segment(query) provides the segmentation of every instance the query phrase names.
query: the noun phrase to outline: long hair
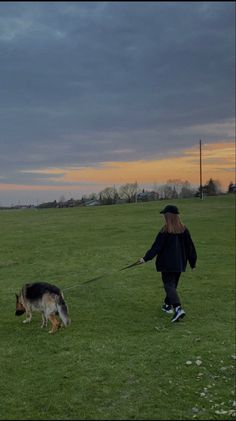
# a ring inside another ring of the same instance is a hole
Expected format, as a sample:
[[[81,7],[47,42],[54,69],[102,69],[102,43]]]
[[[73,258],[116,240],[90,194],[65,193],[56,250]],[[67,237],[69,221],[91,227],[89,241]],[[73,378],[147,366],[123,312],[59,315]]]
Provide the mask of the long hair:
[[[178,214],[169,213],[165,213],[164,215],[165,219],[165,224],[160,231],[174,234],[179,234],[184,232],[186,228],[185,225],[183,225]]]

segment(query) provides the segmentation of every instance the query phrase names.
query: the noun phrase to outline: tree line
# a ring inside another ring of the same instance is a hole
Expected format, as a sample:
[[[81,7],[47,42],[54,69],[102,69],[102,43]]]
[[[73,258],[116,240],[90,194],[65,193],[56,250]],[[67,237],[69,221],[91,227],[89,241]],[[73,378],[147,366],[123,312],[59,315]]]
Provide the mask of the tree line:
[[[199,197],[201,193],[200,187],[198,188],[191,185],[189,181],[183,181],[180,179],[169,179],[164,185],[160,185],[154,183],[151,190],[143,189],[140,188],[137,182],[124,184],[117,188],[114,186],[106,187],[98,193],[92,193],[88,195],[83,195],[81,199],[72,199],[66,200],[64,196],[60,197],[59,201],[54,200],[53,202],[41,203],[37,208],[54,207],[60,208],[63,207],[88,206],[120,204],[123,203],[131,203],[143,201],[149,201],[167,199],[189,198],[194,197]],[[205,196],[213,196],[222,194],[222,190],[220,182],[211,178],[202,188],[203,194]],[[228,190],[229,194],[234,183],[230,183]]]

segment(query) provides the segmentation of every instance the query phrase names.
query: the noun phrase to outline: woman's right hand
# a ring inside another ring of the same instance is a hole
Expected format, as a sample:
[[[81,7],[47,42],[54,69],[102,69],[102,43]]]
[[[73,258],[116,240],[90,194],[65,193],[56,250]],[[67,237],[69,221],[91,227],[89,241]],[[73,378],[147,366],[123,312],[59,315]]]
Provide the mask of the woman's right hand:
[[[145,261],[142,257],[141,259],[140,257],[139,262],[143,264],[144,262],[145,264]]]

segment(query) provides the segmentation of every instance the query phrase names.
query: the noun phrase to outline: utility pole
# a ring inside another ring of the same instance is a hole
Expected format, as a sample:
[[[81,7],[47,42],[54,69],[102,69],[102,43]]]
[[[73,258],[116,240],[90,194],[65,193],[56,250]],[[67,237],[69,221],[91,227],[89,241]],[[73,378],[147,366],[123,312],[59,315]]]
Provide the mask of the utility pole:
[[[201,139],[199,143],[200,149],[200,199],[203,199],[203,193],[202,178],[202,146]]]

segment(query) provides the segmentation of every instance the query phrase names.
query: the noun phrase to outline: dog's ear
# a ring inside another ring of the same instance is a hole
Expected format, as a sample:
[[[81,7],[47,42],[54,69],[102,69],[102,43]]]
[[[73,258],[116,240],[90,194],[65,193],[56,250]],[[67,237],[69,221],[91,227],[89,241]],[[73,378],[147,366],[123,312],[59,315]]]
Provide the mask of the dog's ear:
[[[20,301],[19,300],[19,296],[16,294],[15,293],[16,298],[16,302]]]

